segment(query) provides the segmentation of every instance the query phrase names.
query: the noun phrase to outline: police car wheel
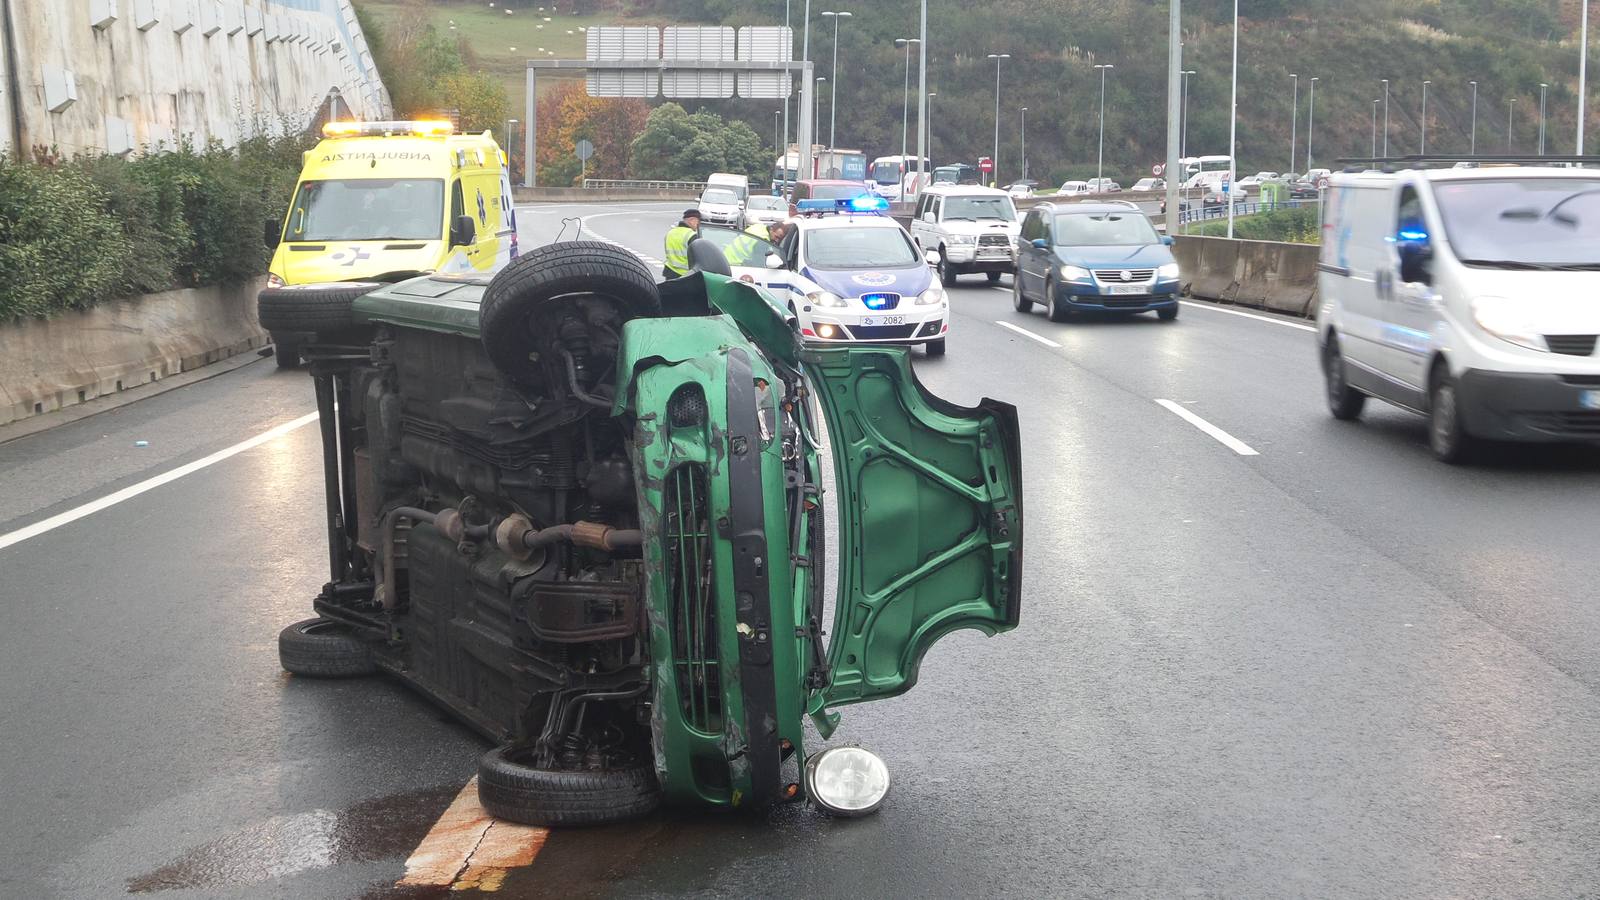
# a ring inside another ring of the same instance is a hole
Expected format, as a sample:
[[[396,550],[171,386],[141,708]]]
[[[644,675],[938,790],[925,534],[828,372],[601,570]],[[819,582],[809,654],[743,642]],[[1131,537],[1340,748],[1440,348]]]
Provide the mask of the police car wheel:
[[[946,339],[939,339],[939,340],[927,342],[925,345],[926,354],[931,357],[941,357],[945,355],[946,351]]]
[[[329,333],[349,328],[353,325],[352,306],[355,299],[381,286],[378,282],[337,282],[322,284],[293,285],[263,289],[258,295],[258,319],[261,326],[269,332]]]

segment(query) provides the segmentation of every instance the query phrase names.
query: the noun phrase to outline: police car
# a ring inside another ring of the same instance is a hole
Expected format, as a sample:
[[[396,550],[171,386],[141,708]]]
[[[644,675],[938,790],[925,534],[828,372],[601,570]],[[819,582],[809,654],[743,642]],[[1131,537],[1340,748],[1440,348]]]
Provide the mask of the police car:
[[[722,248],[736,277],[764,286],[795,313],[804,339],[819,343],[875,343],[922,344],[930,356],[944,355],[949,318],[948,300],[929,265],[938,263],[937,253],[921,254],[901,226],[887,215],[887,201],[882,197],[868,195],[842,200],[801,200],[798,205],[799,216],[788,220],[789,232],[776,244],[729,229],[703,225],[699,236]]]

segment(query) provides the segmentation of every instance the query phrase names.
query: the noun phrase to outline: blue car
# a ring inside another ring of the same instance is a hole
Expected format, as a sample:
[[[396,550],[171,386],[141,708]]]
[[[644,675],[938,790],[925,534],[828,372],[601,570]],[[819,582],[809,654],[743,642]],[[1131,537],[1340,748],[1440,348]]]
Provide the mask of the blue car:
[[[1036,302],[1046,307],[1050,321],[1067,322],[1075,312],[1134,314],[1154,311],[1163,322],[1178,318],[1179,269],[1170,248],[1171,238],[1160,235],[1144,214],[1129,203],[1090,203],[1042,204],[1031,209],[1021,228],[1017,268],[1013,281],[1014,304],[1017,311],[1028,312]]]

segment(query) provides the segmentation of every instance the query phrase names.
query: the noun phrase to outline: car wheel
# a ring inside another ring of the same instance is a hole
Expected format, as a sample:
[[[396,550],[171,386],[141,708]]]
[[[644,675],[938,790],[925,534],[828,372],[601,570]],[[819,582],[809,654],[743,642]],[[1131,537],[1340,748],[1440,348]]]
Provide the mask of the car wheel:
[[[261,290],[258,295],[258,322],[267,332],[305,333],[330,333],[350,328],[353,324],[352,305],[357,298],[383,285],[376,282],[336,282],[323,284],[291,285]]]
[[[940,259],[938,265],[937,270],[941,283],[944,287],[952,287],[956,285],[957,275],[952,264],[948,263],[947,253],[943,247],[940,248]]]
[[[496,817],[524,824],[543,826],[596,825],[630,820],[647,814],[660,805],[661,794],[652,763],[644,762],[616,768],[568,770],[539,768],[530,764],[531,750],[502,745],[480,758],[478,781],[479,800],[484,809]]]
[[[988,272],[986,274],[989,284],[993,285],[998,284],[1002,273],[996,272]]]
[[[281,631],[279,637],[279,657],[282,668],[291,674],[311,677],[328,678],[354,677],[372,674],[377,670],[370,644],[359,637],[354,626],[333,619],[317,617],[292,624]]]
[[[1068,322],[1072,311],[1056,295],[1052,281],[1047,280],[1045,286],[1045,304],[1048,311],[1048,317],[1050,321],[1060,323]]]
[[[946,340],[942,338],[935,341],[929,341],[924,345],[926,352],[929,357],[941,357],[945,355],[946,351]]]
[[[1018,312],[1027,313],[1031,312],[1033,302],[1027,299],[1023,291],[1020,270],[1013,274],[1013,303],[1014,307]]]
[[[1175,304],[1169,308],[1164,308],[1157,311],[1158,319],[1165,322],[1175,321],[1178,317],[1179,313],[1179,307]]]
[[[1478,447],[1478,441],[1466,432],[1460,413],[1458,389],[1446,366],[1440,363],[1435,368],[1431,378],[1430,395],[1430,445],[1435,456],[1441,461],[1452,464],[1459,464],[1471,461]]]
[[[285,334],[272,334],[271,339],[274,346],[274,355],[276,366],[281,369],[292,369],[298,367],[301,362],[301,348],[299,339]]]
[[[1366,401],[1366,395],[1350,386],[1347,380],[1344,360],[1338,346],[1337,337],[1330,336],[1324,351],[1323,363],[1329,409],[1334,418],[1344,421],[1352,421],[1358,419],[1362,412]]]

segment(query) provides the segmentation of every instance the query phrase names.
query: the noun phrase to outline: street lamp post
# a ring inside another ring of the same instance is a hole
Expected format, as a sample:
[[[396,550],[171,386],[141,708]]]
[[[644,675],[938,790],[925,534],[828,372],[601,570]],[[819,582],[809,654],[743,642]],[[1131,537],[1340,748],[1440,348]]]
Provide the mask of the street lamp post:
[[[895,45],[905,45],[906,54],[905,59],[905,82],[903,92],[903,122],[902,131],[901,162],[902,166],[906,166],[906,159],[909,119],[909,81],[911,45],[920,43],[919,39],[895,39]]]
[[[1096,192],[1103,190],[1103,158],[1105,123],[1105,105],[1106,77],[1108,70],[1115,68],[1114,64],[1096,64],[1094,68],[1099,69],[1101,76],[1101,82],[1099,124],[1099,147],[1097,163],[1097,173]]]
[[[830,152],[836,149],[836,129],[837,89],[838,83],[837,74],[839,22],[844,18],[852,17],[852,13],[845,11],[822,11],[821,16],[832,18],[834,23],[832,71],[830,77],[830,129],[828,147]]]
[[[814,79],[813,99],[814,103],[813,117],[812,121],[814,134],[820,121],[820,111],[821,89],[823,83],[828,81],[827,76],[819,76]],[[817,171],[803,174],[798,172],[798,159],[795,179],[816,177]],[[820,162],[815,159],[813,163],[817,170],[820,170]]]
[[[1476,129],[1478,98],[1478,82],[1474,80],[1469,82],[1472,89],[1471,114],[1471,134],[1469,155],[1476,155]]]
[[[1540,118],[1538,136],[1538,155],[1543,156],[1546,151],[1545,143],[1546,123],[1546,104],[1548,83],[1540,83]]]
[[[1372,103],[1372,145],[1371,156],[1375,159],[1377,156],[1377,116],[1378,108],[1382,101],[1376,98]]]
[[[1193,70],[1181,71],[1182,81],[1182,105],[1180,151],[1180,158],[1187,158],[1187,132],[1188,116],[1187,112],[1189,92],[1189,77],[1198,74]]]
[[[1235,204],[1233,200],[1233,192],[1237,179],[1237,154],[1236,150],[1237,128],[1238,60],[1239,34],[1239,0],[1233,1],[1231,85],[1229,119],[1229,170],[1225,200],[1227,205],[1227,229],[1226,236],[1231,240],[1234,236]]]
[[[1577,122],[1576,155],[1583,155],[1585,144],[1585,121],[1587,77],[1588,13],[1588,0],[1584,0],[1580,4],[1581,9],[1580,24],[1580,55]]]
[[[1389,102],[1390,84],[1389,79],[1382,79],[1383,91],[1383,133],[1382,148],[1385,159],[1389,156],[1389,135],[1390,131]]]
[[[986,57],[995,61],[996,71],[995,105],[994,124],[994,145],[990,174],[993,183],[998,185],[998,147],[1000,112],[1000,76],[1001,62],[1010,57],[1010,53],[990,53]]]
[[[1021,122],[1020,132],[1021,170],[1022,174],[1021,179],[1026,182],[1027,176],[1026,133],[1026,114],[1028,107],[1020,107]]]
[[[1310,81],[1310,94],[1308,107],[1308,131],[1305,172],[1309,173],[1312,167],[1313,157],[1312,149],[1314,134],[1315,86],[1321,77],[1312,77]]]
[[[927,151],[925,155],[928,157],[930,169],[929,176],[931,181],[931,162],[933,150],[932,113],[932,100],[938,96],[938,92],[927,92],[925,96],[925,103],[927,111],[927,120],[924,126],[927,132]]]
[[[1291,145],[1290,161],[1287,172],[1292,172],[1295,166],[1297,141],[1298,109],[1298,74],[1290,73],[1293,85],[1292,102]]]
[[[786,160],[787,148],[787,139],[789,132],[789,117],[790,95],[786,93],[783,99],[782,118],[782,128],[778,150],[778,155],[780,159]],[[792,27],[792,0],[785,0],[785,26],[789,43],[787,50],[787,56],[793,58]],[[792,81],[790,85],[792,91]]]
[[[780,158],[786,158],[786,148],[782,146],[783,134],[783,126],[782,121],[784,110],[774,110],[775,141],[777,142],[777,152]]]
[[[1427,105],[1428,87],[1432,82],[1426,79],[1422,84],[1423,88],[1422,99],[1421,128],[1421,142],[1420,153],[1426,155],[1426,150],[1427,128],[1428,123],[1427,114]]]
[[[1508,117],[1507,140],[1507,146],[1506,151],[1508,155],[1512,152],[1513,129],[1514,119],[1514,105],[1518,98],[1508,98]]]

